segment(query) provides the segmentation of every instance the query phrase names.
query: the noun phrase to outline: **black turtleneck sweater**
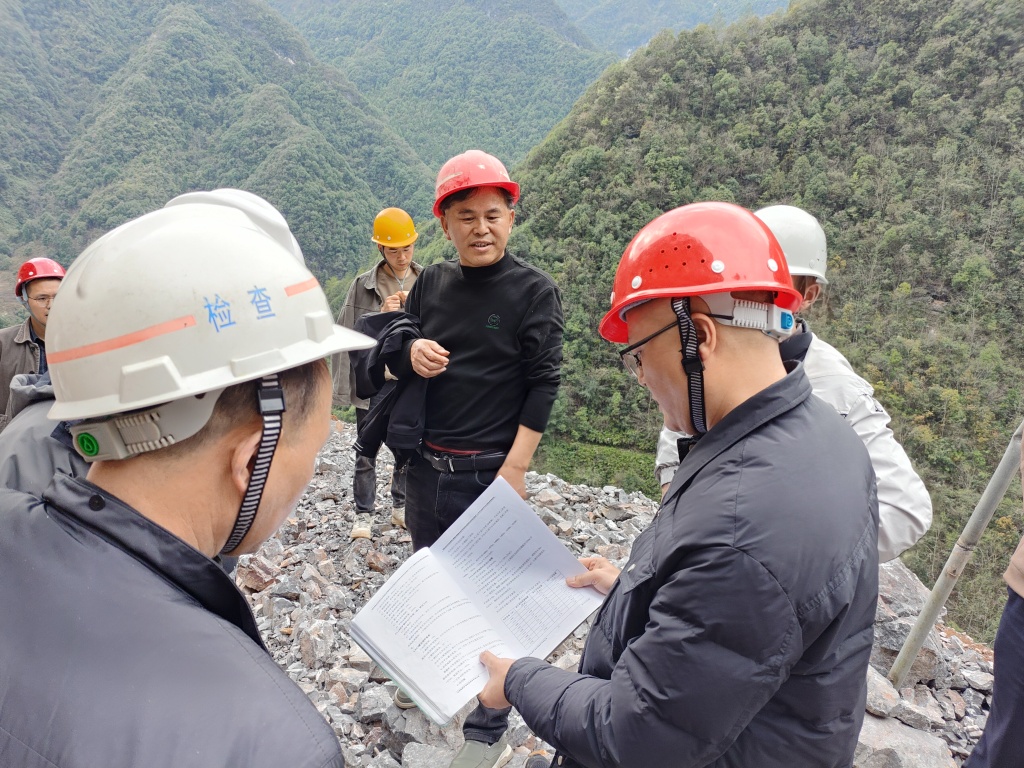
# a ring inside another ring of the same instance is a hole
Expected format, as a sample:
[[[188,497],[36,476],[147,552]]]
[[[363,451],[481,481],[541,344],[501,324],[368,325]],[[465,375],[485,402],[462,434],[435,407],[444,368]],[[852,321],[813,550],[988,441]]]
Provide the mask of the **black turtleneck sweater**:
[[[457,259],[425,267],[407,298],[406,311],[419,317],[423,336],[443,346],[450,354],[447,370],[428,381],[424,439],[433,445],[456,450],[510,449],[520,424],[540,433],[545,430],[560,380],[563,323],[559,292],[551,276],[506,252],[505,256],[491,266],[472,268],[462,266]],[[408,366],[408,347],[404,356]]]

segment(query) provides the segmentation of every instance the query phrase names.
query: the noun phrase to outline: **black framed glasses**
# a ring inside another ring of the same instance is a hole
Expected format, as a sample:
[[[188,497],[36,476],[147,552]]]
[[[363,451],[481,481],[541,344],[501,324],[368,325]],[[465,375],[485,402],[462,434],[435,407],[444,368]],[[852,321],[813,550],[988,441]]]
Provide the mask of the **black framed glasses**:
[[[628,346],[620,352],[620,358],[624,366],[633,376],[639,380],[639,372],[642,367],[642,361],[640,355],[640,348],[654,338],[667,331],[678,326],[678,321],[674,320],[667,325],[659,330]]]

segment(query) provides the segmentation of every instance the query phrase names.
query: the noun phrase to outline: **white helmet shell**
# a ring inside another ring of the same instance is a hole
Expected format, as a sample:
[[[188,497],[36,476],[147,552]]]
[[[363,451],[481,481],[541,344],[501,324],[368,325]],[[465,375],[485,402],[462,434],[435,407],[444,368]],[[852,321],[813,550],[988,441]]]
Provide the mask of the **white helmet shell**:
[[[284,238],[245,208],[220,201],[191,202],[178,199],[174,204],[124,224],[96,241],[71,265],[47,322],[47,355],[57,401],[48,413],[52,419],[70,420],[108,416],[181,399],[286,370],[336,352],[372,347],[374,340],[334,324],[328,301],[320,286]]]
[[[822,284],[828,284],[825,274],[827,266],[827,247],[825,234],[818,220],[811,214],[795,206],[783,205],[775,205],[757,210],[754,214],[768,226],[783,249],[791,275],[795,276],[800,275],[813,276]]]
[[[183,204],[206,203],[236,208],[242,211],[267,234],[273,238],[294,256],[300,263],[305,264],[304,256],[297,241],[280,211],[265,199],[249,191],[231,188],[223,188],[211,191],[197,191],[179,195],[165,204],[165,208]]]

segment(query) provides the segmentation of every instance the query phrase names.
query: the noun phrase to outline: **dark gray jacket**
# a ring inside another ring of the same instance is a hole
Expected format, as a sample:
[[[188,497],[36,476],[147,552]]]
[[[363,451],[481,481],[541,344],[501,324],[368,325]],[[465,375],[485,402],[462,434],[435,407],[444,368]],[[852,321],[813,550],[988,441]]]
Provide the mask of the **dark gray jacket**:
[[[39,373],[41,363],[41,349],[39,343],[33,339],[33,332],[31,326],[31,318],[27,318],[23,323],[0,330],[0,430],[6,424],[7,418],[6,413],[9,394],[8,388],[14,376],[23,373]]]
[[[12,381],[7,409],[8,423],[0,434],[0,486],[40,497],[56,473],[85,477],[89,464],[76,452],[66,422],[51,421],[47,415],[54,401],[53,387],[48,370],[45,374],[18,374]]]
[[[607,598],[589,634],[579,673],[566,672],[534,659],[517,660],[506,679],[506,695],[535,732],[558,749],[564,766],[611,767],[833,768],[850,766],[864,714],[866,678],[877,592],[877,506],[874,477],[868,454],[858,437],[828,405],[811,396],[811,387],[799,365],[786,377],[733,410],[704,436],[684,459],[652,525],[637,538],[628,563]]]
[[[41,500],[13,491],[0,491],[0,738],[0,765],[22,768],[202,768],[244,766],[248,768],[341,768],[344,764],[337,738],[311,702],[276,664],[263,646],[246,600],[213,561],[87,481],[57,476]]]

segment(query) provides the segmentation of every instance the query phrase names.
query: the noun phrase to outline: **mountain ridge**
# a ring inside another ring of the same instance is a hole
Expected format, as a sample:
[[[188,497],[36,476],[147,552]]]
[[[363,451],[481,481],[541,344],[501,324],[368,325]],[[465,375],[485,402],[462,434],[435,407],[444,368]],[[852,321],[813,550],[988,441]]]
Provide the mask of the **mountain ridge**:
[[[397,198],[421,216],[430,210],[431,173],[413,151],[341,73],[315,59],[302,37],[262,2],[234,0],[213,7],[200,3],[120,3],[126,10],[110,40],[131,40],[119,53],[92,66],[87,55],[79,78],[69,77],[68,94],[54,93],[61,120],[75,128],[48,144],[54,148],[49,164],[37,166],[24,178],[12,174],[6,157],[3,166],[15,193],[0,196],[0,222],[8,222],[8,262],[31,255],[50,255],[66,263],[94,236],[159,205],[181,191],[230,185],[243,186],[268,198],[291,220],[312,268],[321,275],[353,273],[365,260],[365,243],[375,212]],[[50,6],[22,14],[21,39],[47,41],[60,62],[101,39],[107,17],[82,15],[71,23],[68,10]],[[7,54],[0,56],[0,72],[17,67]],[[5,120],[17,122],[20,113],[5,109]],[[46,60],[41,44],[27,51]],[[71,35],[57,44],[48,36]],[[85,37],[80,46],[74,35],[82,29]],[[22,123],[39,122],[32,113]]]

